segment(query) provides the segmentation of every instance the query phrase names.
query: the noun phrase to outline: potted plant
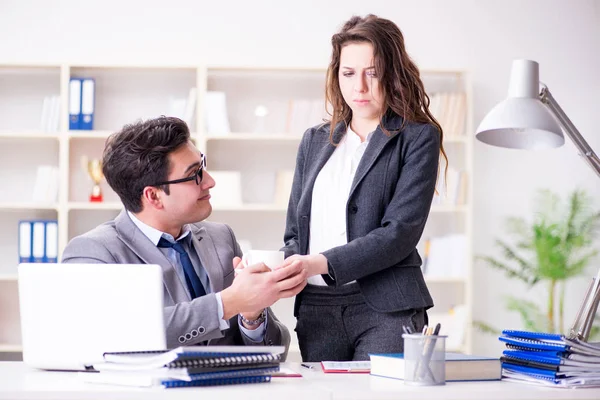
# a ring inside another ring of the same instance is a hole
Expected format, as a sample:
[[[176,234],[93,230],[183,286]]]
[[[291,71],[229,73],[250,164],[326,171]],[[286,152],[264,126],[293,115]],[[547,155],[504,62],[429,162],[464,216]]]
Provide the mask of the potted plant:
[[[514,239],[513,243],[498,239],[494,242],[501,250],[502,259],[488,256],[478,257],[492,267],[504,272],[507,277],[519,280],[530,286],[544,285],[547,289],[546,303],[542,310],[537,302],[511,296],[507,296],[507,308],[520,314],[526,330],[542,332],[566,333],[564,310],[565,294],[565,282],[582,274],[589,263],[598,253],[592,246],[600,225],[600,211],[593,209],[592,199],[583,191],[577,190],[570,194],[565,207],[559,196],[548,190],[539,190],[536,200],[536,211],[532,221],[528,222],[524,218],[510,217],[507,221],[507,229]],[[498,333],[497,329],[481,322],[475,322],[479,329],[493,333]],[[594,326],[590,337],[599,332],[599,326]]]

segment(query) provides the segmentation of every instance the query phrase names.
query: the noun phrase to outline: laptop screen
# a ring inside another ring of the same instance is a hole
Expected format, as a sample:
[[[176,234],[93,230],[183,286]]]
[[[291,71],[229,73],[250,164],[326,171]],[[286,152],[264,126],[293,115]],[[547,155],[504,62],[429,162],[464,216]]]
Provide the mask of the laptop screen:
[[[26,364],[43,369],[70,370],[82,370],[91,365],[101,361],[103,352],[157,350],[166,349],[166,343],[163,310],[163,284],[161,267],[157,265],[103,264],[24,264],[18,266],[18,280],[23,351],[23,359]]]

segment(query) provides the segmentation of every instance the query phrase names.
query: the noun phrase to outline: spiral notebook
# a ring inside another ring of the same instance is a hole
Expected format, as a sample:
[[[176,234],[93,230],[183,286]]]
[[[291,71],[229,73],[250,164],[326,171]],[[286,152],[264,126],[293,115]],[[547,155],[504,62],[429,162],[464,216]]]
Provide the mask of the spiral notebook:
[[[166,381],[162,382],[162,385],[167,388],[183,387],[204,386],[218,386],[222,385],[243,384],[262,383],[266,383],[271,381],[271,376],[249,376],[245,377],[237,377],[217,379],[205,380],[197,380],[189,382],[183,381]]]
[[[285,350],[285,346],[186,346],[167,351],[112,352],[103,354],[106,363],[117,364],[123,367],[122,369],[151,369],[164,367],[173,368],[189,368],[234,366],[245,365],[251,365],[280,362],[281,356]]]

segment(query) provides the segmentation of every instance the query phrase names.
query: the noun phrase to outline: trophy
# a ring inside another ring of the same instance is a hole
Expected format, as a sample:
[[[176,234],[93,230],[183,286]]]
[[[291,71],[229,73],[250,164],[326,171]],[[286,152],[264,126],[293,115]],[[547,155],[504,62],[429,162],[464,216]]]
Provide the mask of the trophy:
[[[94,159],[88,160],[87,156],[83,156],[81,160],[82,162],[82,167],[87,173],[94,183],[90,197],[90,202],[103,202],[103,196],[99,185],[102,179],[104,178],[102,170],[102,161],[98,159]]]

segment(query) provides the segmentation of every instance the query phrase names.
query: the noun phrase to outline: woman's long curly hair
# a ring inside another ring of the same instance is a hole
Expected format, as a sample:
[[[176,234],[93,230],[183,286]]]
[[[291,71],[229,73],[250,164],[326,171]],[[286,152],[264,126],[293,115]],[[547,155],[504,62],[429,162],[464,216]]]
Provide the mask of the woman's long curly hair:
[[[340,121],[344,121],[348,127],[352,118],[352,110],[345,101],[340,90],[339,79],[340,58],[342,49],[345,45],[352,43],[371,43],[373,50],[375,71],[378,78],[382,96],[382,111],[380,117],[380,124],[384,132],[390,135],[382,123],[383,116],[390,111],[403,118],[402,128],[407,122],[426,123],[433,124],[438,130],[440,134],[440,152],[445,160],[447,171],[448,159],[442,143],[443,137],[442,127],[429,111],[430,99],[426,92],[417,67],[406,52],[402,33],[394,22],[370,14],[363,18],[355,16],[345,23],[340,31],[332,36],[332,55],[326,78],[326,99],[331,108],[330,140],[333,144],[333,133],[336,126]]]

